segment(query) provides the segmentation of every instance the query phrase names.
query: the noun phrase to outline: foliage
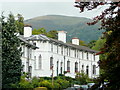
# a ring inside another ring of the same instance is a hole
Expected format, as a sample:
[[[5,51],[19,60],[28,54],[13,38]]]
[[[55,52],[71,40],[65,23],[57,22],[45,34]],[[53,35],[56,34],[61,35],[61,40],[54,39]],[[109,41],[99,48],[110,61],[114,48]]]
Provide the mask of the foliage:
[[[86,42],[81,40],[79,41],[79,45],[84,46],[88,46],[84,43]]]
[[[106,40],[103,47],[99,53],[96,53],[98,54],[96,55],[101,54],[105,56],[105,58],[103,58],[99,61],[99,65],[100,67],[103,71],[100,76],[97,80],[96,86],[95,84],[91,89],[91,90],[95,90],[96,88],[100,87],[101,84],[104,84],[104,81],[107,80],[108,82],[107,87],[103,89],[106,90],[119,90],[120,88],[120,77],[119,79],[120,73],[118,71],[120,68],[120,39],[119,40],[120,36],[120,8],[119,10],[120,6],[120,2],[115,2],[117,3],[112,3],[109,8],[105,9],[100,16],[95,17],[93,22],[88,23],[88,25],[93,25],[99,21],[101,21],[101,29],[104,29],[105,30],[104,35],[104,37]]]
[[[103,60],[100,61],[100,66],[104,71],[105,73],[101,76],[104,76],[103,80],[107,79],[110,82],[108,86],[109,89],[114,89],[119,90],[120,88],[120,78],[119,80],[120,73],[118,71],[120,68],[120,44],[119,45],[120,41],[120,30],[119,32],[120,28],[119,30],[120,26],[120,14],[118,14],[115,18],[111,18],[107,19],[106,20],[105,24],[103,28],[106,28],[106,34],[105,32],[106,42],[104,48],[102,51],[105,53],[103,54],[108,56]],[[107,32],[111,31],[111,33],[109,33]]]
[[[104,39],[99,38],[95,43],[95,45],[91,48],[94,50],[100,51],[101,48],[103,48],[106,41],[105,37]]]
[[[20,81],[21,71],[22,66],[21,65],[21,48],[19,48],[20,46],[20,41],[17,37],[17,33],[21,31],[20,30],[19,28],[24,28],[21,25],[23,22],[21,20],[22,16],[17,18],[17,20],[15,20],[15,17],[10,13],[8,17],[7,18],[3,16],[3,14],[1,15],[2,31],[2,87],[5,88],[11,88],[11,84],[14,84],[19,82]],[[18,16],[20,16],[19,14]],[[20,22],[20,26],[19,25]]]
[[[26,73],[22,75],[21,78],[20,82],[18,83],[12,84],[12,88],[17,88],[17,89],[21,88],[24,89],[28,89],[32,90],[34,88],[37,90],[39,87],[39,89],[43,89],[43,87],[45,87],[49,90],[53,90],[51,89],[58,90],[63,90],[63,89],[68,87],[71,86],[72,78],[71,77],[63,76],[54,77],[54,81],[52,86],[52,81],[50,77],[39,77],[41,78],[36,77],[30,78],[32,79],[28,81],[27,78],[27,77]]]
[[[19,83],[13,84],[12,83],[12,88],[16,88],[18,90],[18,89],[22,90],[20,89],[25,90],[33,90],[34,87],[35,90],[39,89],[43,89],[41,90],[45,89],[46,90],[47,87],[47,90],[62,90],[69,87],[73,84],[75,84],[73,82],[73,78],[66,76],[59,76],[54,78],[54,82],[52,86],[52,80],[47,80],[43,78],[45,77],[39,77],[41,78],[36,77],[30,78],[32,79],[28,81],[26,78],[26,74],[25,73],[22,77],[21,75],[21,79]]]
[[[91,41],[86,45],[90,48],[93,48],[91,47],[95,46],[96,40],[93,40]]]
[[[84,85],[82,84],[87,84],[87,83],[89,80],[88,75],[87,75],[82,71],[81,73],[77,73],[75,78],[77,82],[75,83],[79,84]]]
[[[36,77],[33,77],[31,81],[31,85],[35,88],[39,86],[38,84],[40,81],[44,81]]]
[[[46,80],[39,82],[39,87],[47,87],[48,89],[49,90],[53,88],[52,83],[50,81]]]
[[[17,16],[18,18],[18,22],[16,22],[17,28],[18,26],[18,31],[20,35],[23,35],[24,25],[23,20],[24,22],[24,17],[23,19],[22,15],[18,14]]]
[[[57,39],[57,31],[56,30],[52,30],[48,32],[46,32],[46,29],[42,28],[38,29],[39,30],[35,29],[32,31],[33,36],[34,35],[37,35],[42,34],[46,35],[48,37],[55,39]]]
[[[91,48],[94,50],[99,51],[104,48],[104,43],[105,45],[106,39],[104,38],[99,38],[95,43],[95,45]],[[105,54],[100,54],[100,60],[102,60],[106,58],[108,56]],[[101,67],[100,70],[100,74],[104,73],[104,71]]]
[[[68,87],[69,87],[69,81],[68,81],[64,79],[59,78],[54,82],[59,84],[59,88],[64,89]]]
[[[63,89],[63,88],[66,88],[70,86],[70,82],[69,81],[70,79],[69,77],[66,77],[66,76],[57,76],[57,77],[54,77],[54,85],[52,86],[52,81],[51,81],[51,78],[48,77],[46,78],[45,76],[43,81],[39,83],[39,86],[44,86],[44,87],[47,87],[48,89],[51,89],[54,88],[55,90]],[[67,78],[69,78],[69,80]]]
[[[33,90],[49,90],[45,87],[38,87]]]
[[[21,79],[21,80],[19,84],[19,88],[34,88],[29,81],[25,79]]]
[[[57,39],[58,35],[57,37],[57,31],[56,30],[52,30],[48,32],[47,35],[49,37],[55,39]]]
[[[34,29],[32,32],[33,35],[44,34],[46,35],[46,30],[43,28],[39,28],[41,29],[36,30],[38,29]]]

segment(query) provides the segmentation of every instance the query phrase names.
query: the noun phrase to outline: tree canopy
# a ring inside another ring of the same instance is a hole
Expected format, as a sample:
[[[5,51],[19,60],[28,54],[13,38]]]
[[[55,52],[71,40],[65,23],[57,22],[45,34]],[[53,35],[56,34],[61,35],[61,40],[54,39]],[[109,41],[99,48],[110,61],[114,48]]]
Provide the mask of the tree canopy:
[[[37,29],[39,30],[35,29],[33,30],[32,33],[34,35],[43,34],[47,36],[48,37],[55,39],[57,39],[57,31],[56,30],[52,30],[48,32],[47,33],[46,29],[42,28]]]
[[[110,7],[106,9],[103,12],[102,11],[100,16],[96,16],[93,21],[93,22],[86,23],[89,25],[93,25],[97,23],[99,21],[101,21],[101,29],[105,29],[104,36],[104,37],[106,40],[104,46],[103,44],[103,48],[101,48],[99,53],[96,54],[98,55],[100,54],[105,56],[105,58],[102,58],[99,62],[99,64],[100,68],[104,70],[104,71],[97,80],[98,80],[97,84],[94,85],[91,89],[91,90],[95,90],[96,88],[100,87],[101,84],[104,84],[104,81],[107,80],[108,82],[107,86],[103,88],[105,89],[103,90],[119,90],[120,88],[120,77],[119,79],[120,73],[119,74],[120,64],[120,2],[112,2],[114,3],[110,3]],[[98,47],[99,47],[100,41],[95,43],[98,43]]]
[[[2,31],[2,87],[5,88],[11,88],[11,84],[12,84],[16,83],[20,81],[21,71],[22,66],[21,65],[21,54],[20,41],[17,36],[18,33],[21,32],[21,31],[23,27],[23,17],[19,14],[18,13],[18,18],[15,19],[14,15],[10,13],[8,17],[5,17],[2,13],[1,17]]]

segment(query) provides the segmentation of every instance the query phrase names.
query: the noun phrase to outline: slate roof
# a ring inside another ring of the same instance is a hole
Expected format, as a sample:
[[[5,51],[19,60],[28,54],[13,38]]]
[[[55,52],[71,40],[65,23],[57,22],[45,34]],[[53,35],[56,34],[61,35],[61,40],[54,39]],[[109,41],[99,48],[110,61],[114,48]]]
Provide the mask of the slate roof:
[[[61,41],[55,39],[49,38],[46,36],[41,34],[39,35],[33,35],[24,39],[28,40],[26,41],[40,41],[38,40],[43,41],[47,41],[51,42],[55,44],[61,45],[62,46],[63,45],[67,47],[72,47],[70,48],[77,49],[83,51],[87,51],[92,53],[96,53],[100,52],[98,51],[93,50],[88,47],[79,45],[75,45],[70,43],[65,43]]]
[[[37,47],[31,43],[29,43],[26,39],[25,37],[24,39],[24,37],[20,35],[18,38],[28,46],[29,46],[34,49],[39,48]]]

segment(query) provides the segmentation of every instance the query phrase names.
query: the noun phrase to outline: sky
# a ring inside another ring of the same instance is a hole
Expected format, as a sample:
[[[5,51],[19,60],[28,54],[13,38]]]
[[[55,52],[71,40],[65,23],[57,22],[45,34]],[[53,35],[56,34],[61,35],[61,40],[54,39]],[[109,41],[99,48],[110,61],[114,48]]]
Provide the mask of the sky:
[[[82,13],[80,13],[79,9],[74,7],[74,0],[0,0],[0,12],[3,12],[4,10],[4,14],[7,15],[11,12],[15,15],[19,14],[18,13],[22,15],[26,21],[26,19],[30,19],[38,16],[51,15],[62,15],[69,16],[78,17],[82,17],[91,18],[91,19],[101,13],[101,11],[105,10],[103,9],[105,8],[99,7],[96,9],[92,11],[86,11]]]

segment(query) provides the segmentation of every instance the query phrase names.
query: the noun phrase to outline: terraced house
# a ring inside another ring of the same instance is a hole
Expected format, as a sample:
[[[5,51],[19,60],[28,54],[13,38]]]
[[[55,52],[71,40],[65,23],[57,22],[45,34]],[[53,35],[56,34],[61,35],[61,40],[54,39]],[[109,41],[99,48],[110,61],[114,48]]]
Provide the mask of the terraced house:
[[[24,35],[20,35],[19,38],[26,41],[35,46],[37,47],[35,48],[28,47],[23,44],[22,46],[22,50],[23,54],[22,57],[23,71],[26,72],[30,72],[31,77],[37,76],[38,77],[46,77],[44,76],[50,77],[51,75],[56,76],[60,74],[64,74],[66,72],[65,76],[69,76],[74,78],[77,72],[79,72],[84,71],[90,78],[94,78],[99,76],[99,67],[97,63],[99,60],[99,55],[94,55],[98,52],[96,51],[84,46],[80,46],[79,43],[79,39],[77,38],[72,38],[72,43],[66,43],[66,36],[67,32],[63,31],[58,31],[58,40],[53,39],[41,34],[39,35],[32,35],[32,27],[28,25],[24,27]]]

